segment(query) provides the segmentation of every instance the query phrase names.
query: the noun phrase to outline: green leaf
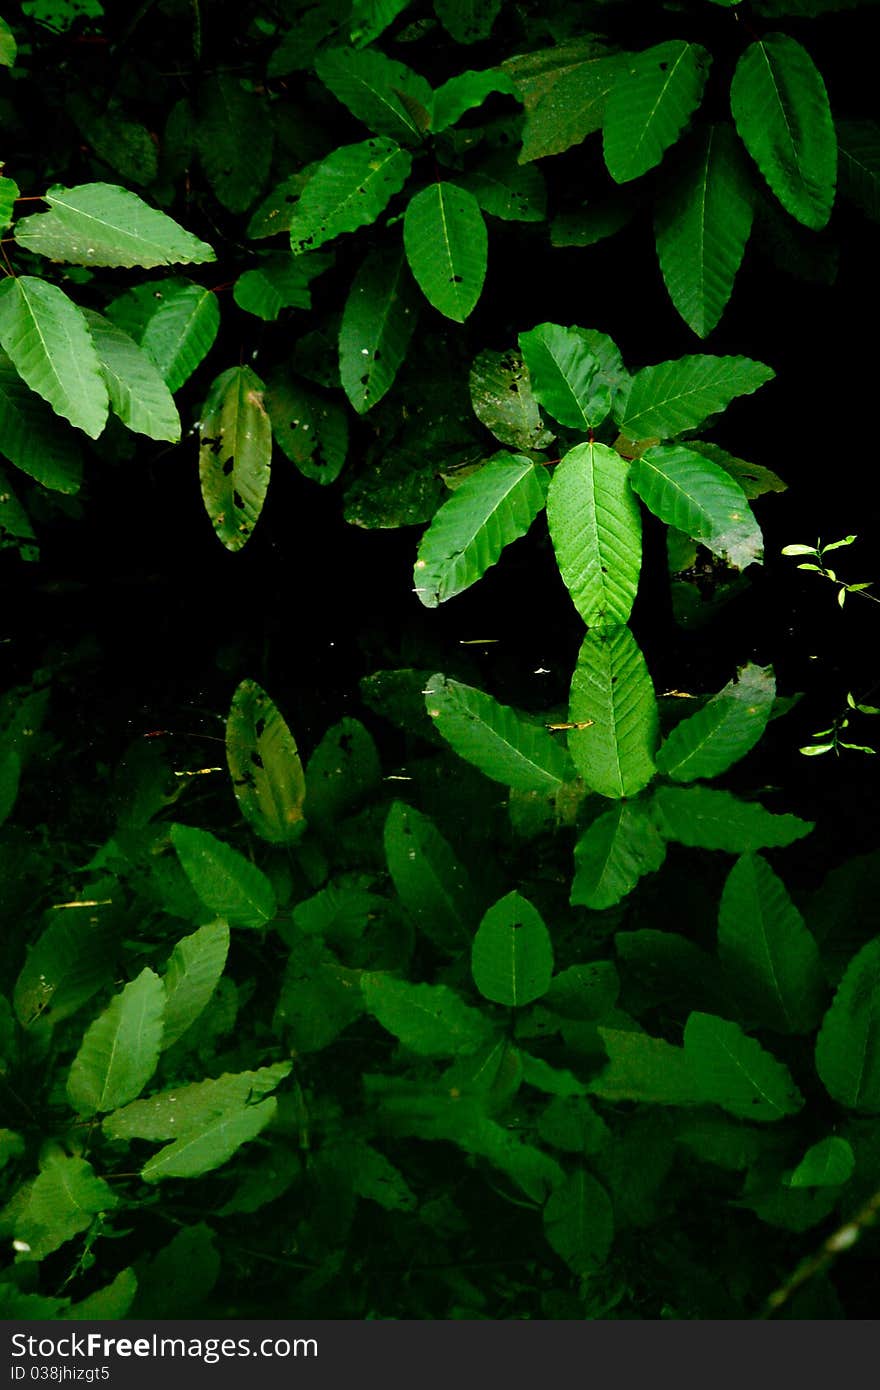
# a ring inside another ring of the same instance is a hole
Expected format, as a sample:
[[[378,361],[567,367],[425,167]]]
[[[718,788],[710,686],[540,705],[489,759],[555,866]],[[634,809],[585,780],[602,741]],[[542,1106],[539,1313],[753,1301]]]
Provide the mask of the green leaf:
[[[615,418],[631,439],[669,438],[699,426],[707,417],[725,409],[735,397],[752,393],[775,376],[773,370],[762,363],[743,357],[718,357],[694,355],[644,368],[635,375],[628,395],[615,410]]]
[[[260,1100],[274,1090],[289,1073],[292,1063],[286,1061],[257,1069],[232,1074],[226,1073],[217,1078],[169,1089],[143,1100],[137,1100],[107,1116],[103,1122],[103,1131],[112,1140],[144,1139],[156,1142],[196,1134],[215,1117],[240,1109],[254,1101]]]
[[[433,94],[431,130],[437,134],[456,124],[465,113],[482,105],[490,94],[516,95],[517,90],[512,80],[501,68],[484,71],[468,70],[454,76],[441,85]]]
[[[359,808],[364,801],[379,788],[381,773],[379,755],[372,737],[361,722],[348,716],[327,730],[307,763],[305,778],[307,791],[305,809],[306,819],[325,834],[332,836],[341,820]]]
[[[315,61],[315,72],[323,84],[360,120],[375,134],[387,136],[402,144],[420,145],[425,131],[413,114],[420,107],[427,125],[433,98],[431,87],[424,79],[403,64],[389,58],[377,49],[356,50],[342,47],[321,50]]]
[[[798,1188],[833,1187],[842,1185],[849,1180],[855,1169],[855,1156],[851,1146],[845,1138],[833,1135],[812,1145],[787,1180],[787,1187]]]
[[[611,393],[601,374],[599,361],[579,329],[545,323],[528,332],[519,334],[519,343],[530,377],[534,396],[562,424],[589,433],[601,425],[611,408]]]
[[[212,911],[227,920],[232,927],[260,928],[274,916],[276,908],[275,894],[270,882],[262,872],[239,853],[207,831],[177,823],[171,826],[171,840],[184,871],[199,899]]]
[[[0,353],[0,446],[4,455],[18,468],[46,487],[67,494],[78,492],[81,483],[82,457],[75,439],[32,391],[26,385],[5,353]]]
[[[471,192],[484,212],[506,221],[543,222],[546,217],[547,189],[541,170],[533,166],[516,164],[511,151],[500,151],[493,154],[458,179],[460,186]]]
[[[641,565],[641,513],[628,479],[628,467],[613,449],[599,443],[584,443],[569,451],[554,471],[547,496],[547,519],[559,569],[577,610],[589,627],[625,623],[630,615],[639,581]]]
[[[687,1105],[702,1104],[703,1098],[683,1049],[643,1033],[600,1027],[598,1031],[608,1059],[606,1067],[589,1085],[589,1092],[609,1101],[636,1101],[668,1105]]]
[[[751,229],[754,209],[754,196],[748,167],[732,129],[726,125],[710,125],[698,133],[671,180],[665,186],[657,206],[655,229],[658,258],[670,298],[684,321],[702,338],[706,338],[719,321],[728,302]]]
[[[539,1117],[537,1124],[538,1132],[543,1141],[555,1148],[582,1155],[596,1153],[607,1142],[609,1135],[607,1126],[587,1101],[580,1097],[555,1097]]]
[[[736,854],[752,853],[763,848],[785,847],[812,832],[815,823],[788,814],[775,815],[758,803],[742,801],[729,792],[698,786],[688,787],[659,787],[652,797],[652,810],[661,833],[667,838],[694,848],[721,850]]]
[[[15,203],[20,196],[20,189],[13,179],[0,175],[0,230],[4,231],[11,225]],[[2,30],[0,30],[0,40],[2,40]]]
[[[617,190],[604,198],[589,201],[577,211],[556,215],[551,224],[551,245],[555,247],[588,247],[614,235],[633,220],[636,210],[636,206],[626,190]]]
[[[154,1183],[171,1178],[197,1177],[222,1165],[245,1143],[257,1137],[276,1115],[278,1103],[274,1097],[211,1118],[203,1129],[181,1136],[173,1143],[168,1145],[146,1163],[141,1171],[143,1181]]]
[[[24,1252],[30,1261],[39,1261],[91,1226],[96,1217],[115,1208],[119,1200],[106,1182],[95,1174],[91,1164],[80,1157],[68,1157],[56,1149],[49,1153],[42,1164],[42,1170],[32,1185],[27,1203],[14,1225],[14,1237],[29,1248]]]
[[[468,190],[447,182],[435,182],[410,199],[404,219],[404,246],[408,262],[415,278],[429,302],[448,318],[464,323],[481,295],[487,267],[487,232],[478,202]]]
[[[753,563],[761,563],[763,555],[763,536],[742,489],[725,470],[694,451],[678,445],[659,445],[649,449],[632,463],[629,475],[631,486],[654,514],[686,535],[698,540],[734,568],[743,569]]]
[[[786,1067],[754,1039],[747,1036],[737,1024],[710,1014],[695,1012],[689,1016],[684,1032],[684,1052],[703,1095],[704,1102],[714,1104],[741,1118],[757,1122],[772,1122],[797,1112],[803,1105],[803,1098]]]
[[[485,1043],[492,1030],[487,1018],[477,1010],[465,1004],[453,990],[443,985],[413,984],[381,972],[364,972],[361,977],[361,986],[367,1009],[387,1031],[393,1034],[405,1047],[421,1056],[455,1056],[472,1052]]]
[[[104,911],[96,913],[94,909],[69,909],[53,916],[48,928],[29,949],[14,989],[13,1002],[16,1015],[24,1028],[29,1028],[41,1019],[53,1024],[73,1014],[98,991],[108,979],[113,968],[114,923]]]
[[[777,493],[786,491],[787,485],[777,474],[761,465],[757,465],[730,454],[715,444],[706,441],[688,440],[688,448],[693,452],[698,453],[725,470],[741,487],[747,499],[752,500],[769,492]],[[807,547],[803,553],[814,553],[812,548]]]
[[[149,268],[172,264],[200,264],[217,259],[211,247],[179,226],[172,218],[150,206],[130,190],[107,183],[91,183],[68,188],[54,186],[44,195],[51,211],[24,218],[16,223],[14,234],[18,245],[54,260],[76,265]]]
[[[433,608],[467,589],[498,561],[505,546],[525,534],[544,505],[547,487],[546,472],[527,458],[513,455],[500,455],[470,476],[440,508],[422,538],[414,571],[415,591],[424,606]]]
[[[614,964],[609,961],[594,961],[587,965],[573,965],[555,975],[543,1002],[544,1006],[563,1018],[578,1021],[595,1021],[608,1014],[614,1007],[619,993],[619,980]]]
[[[351,0],[351,24],[350,35],[352,42],[359,47],[364,46],[380,35],[409,4],[411,0]]]
[[[513,1008],[523,1007],[544,995],[549,987],[553,970],[553,950],[550,935],[539,912],[527,899],[513,890],[494,904],[485,914],[473,940],[471,958],[473,978],[481,994],[491,1001]]]
[[[213,345],[218,331],[220,318],[217,297],[212,291],[190,282],[167,281],[155,292],[155,307],[146,322],[139,340],[140,345],[157,366],[171,391],[175,392],[187,381]]]
[[[295,740],[279,711],[264,690],[255,681],[245,680],[237,688],[234,694],[225,730],[226,756],[234,792],[242,814],[260,837],[272,844],[289,845],[299,839],[303,828],[303,809],[305,797],[305,779]]]
[[[180,417],[171,394],[161,374],[152,360],[133,339],[109,319],[90,310],[83,310],[99,358],[112,409],[130,430],[156,440],[179,441],[181,433]]]
[[[295,378],[283,363],[269,379],[264,398],[275,442],[305,477],[325,487],[334,482],[345,465],[349,443],[348,424],[345,411],[338,400]]]
[[[127,119],[122,108],[116,100],[95,100],[81,87],[70,91],[66,103],[68,111],[92,153],[119,175],[124,184],[151,185],[157,181],[159,165],[158,142],[145,125],[138,121]],[[165,153],[167,158],[176,124],[181,123],[180,102],[175,124],[170,115],[165,127]]]
[[[409,1187],[400,1171],[379,1151],[361,1140],[353,1140],[333,1149],[334,1157],[340,1157],[350,1172],[353,1189],[359,1197],[373,1201],[386,1210],[411,1212],[418,1208],[418,1199]]]
[[[203,408],[199,426],[200,436],[199,469],[203,502],[217,536],[229,551],[238,551],[246,544],[260,515],[269,482],[272,446],[271,424],[263,402],[264,384],[249,367],[228,368],[214,380]]]
[[[582,1278],[594,1274],[605,1262],[610,1252],[614,1234],[614,1223],[612,1205],[605,1188],[586,1170],[578,1168],[550,1196],[544,1209],[544,1230],[548,1242],[577,1276]]]
[[[239,78],[231,73],[220,73],[205,78],[200,86],[198,103],[199,113],[195,133],[196,144],[203,169],[218,201],[231,212],[242,213],[251,205],[264,186],[270,169],[272,148],[272,128],[267,97],[244,88]]]
[[[296,205],[306,184],[317,166],[314,162],[290,175],[275,186],[254,211],[248,224],[247,235],[250,239],[268,238],[282,231],[289,232]]]
[[[524,1083],[547,1094],[555,1095],[563,1099],[583,1096],[586,1091],[586,1084],[578,1079],[570,1070],[554,1067],[541,1058],[525,1053],[521,1053],[522,1077]]]
[[[410,172],[411,156],[392,140],[377,138],[336,149],[317,165],[294,207],[290,223],[291,247],[295,255],[312,250],[341,234],[375,222],[395,194],[401,190]]]
[[[369,254],[355,277],[346,301],[339,336],[339,361],[342,386],[357,414],[364,414],[379,402],[391,387],[401,364],[405,359],[417,318],[419,302],[403,253],[378,248]]]
[[[501,5],[501,0],[434,0],[434,9],[442,25],[457,43],[468,44],[488,38]]]
[[[282,1035],[288,1047],[295,1053],[315,1053],[330,1045],[365,1009],[359,986],[359,974],[340,965],[335,957],[320,941],[294,936],[290,955],[273,1021],[274,1030]]]
[[[259,266],[246,271],[238,277],[233,288],[233,296],[237,305],[246,312],[267,321],[275,321],[284,308],[310,309],[311,305],[310,280],[330,264],[330,258],[320,255],[293,258],[288,252],[266,258]]]
[[[125,1319],[128,1315],[137,1292],[138,1282],[133,1269],[126,1267],[111,1282],[87,1296],[61,1314],[61,1320],[79,1321],[110,1320]]]
[[[658,718],[653,686],[642,654],[629,628],[623,627],[588,632],[582,645],[572,679],[569,712],[570,722],[586,726],[571,730],[567,739],[573,762],[588,786],[601,795],[617,799],[634,796],[654,775],[653,753],[657,738]]]
[[[630,56],[625,69],[618,77],[608,98],[603,125],[603,146],[606,166],[616,182],[621,183],[638,177],[659,163],[668,147],[677,141],[700,102],[712,57],[699,45],[674,39]]]
[[[229,928],[225,921],[218,919],[179,941],[170,956],[164,977],[166,999],[162,1040],[162,1050],[167,1049],[180,1038],[203,1012],[212,997],[225,966],[229,945]]]
[[[33,276],[7,277],[0,286],[0,343],[23,380],[58,413],[92,438],[101,434],[107,419],[109,400],[98,357],[82,311],[56,286]]]
[[[67,1083],[67,1097],[79,1115],[88,1117],[113,1110],[137,1097],[155,1072],[162,1044],[165,984],[152,970],[146,968],[126,986],[87,1030],[69,1072]]]
[[[509,59],[503,65],[522,97],[526,112],[519,162],[525,163],[559,153],[581,143],[589,135],[601,129],[608,97],[627,60],[626,55],[611,55],[592,37],[579,37],[538,52]]]
[[[430,678],[425,689],[426,709],[435,727],[460,756],[480,769],[485,775],[506,786],[522,790],[555,794],[573,771],[564,749],[547,731],[485,693],[437,673]]]
[[[501,442],[514,448],[524,450],[545,448],[553,441],[554,435],[546,429],[533,393],[528,371],[520,355],[513,352],[504,353],[486,349],[474,359],[469,378],[471,400],[476,416]]]
[[[17,54],[17,43],[13,32],[9,25],[4,19],[0,19],[0,64],[9,68],[14,66]]]
[[[399,898],[417,925],[432,941],[445,948],[456,949],[469,940],[476,908],[473,889],[466,873],[446,841],[427,816],[397,800],[391,806],[384,828],[384,844],[388,868]]]
[[[876,121],[841,121],[836,124],[839,152],[839,187],[841,194],[857,205],[874,221],[880,221],[880,126]]]
[[[837,168],[837,141],[824,80],[806,50],[795,40],[785,34],[771,33],[751,44],[740,57],[731,86],[731,107],[739,135],[776,197],[793,217],[810,228],[819,229],[828,223],[834,199]]]
[[[725,883],[719,910],[718,951],[732,988],[750,1018],[755,1017],[761,1026],[784,1033],[806,1033],[812,1031],[821,1016],[825,994],[825,983],[817,945],[786,890],[785,886],[761,857],[747,854],[736,862]]]
[[[599,816],[580,837],[575,847],[575,871],[570,898],[571,904],[601,910],[617,904],[634,889],[640,878],[659,869],[666,857],[666,845],[652,821],[648,808],[641,802],[621,801],[610,810]]]
[[[656,761],[657,769],[675,781],[684,782],[717,776],[742,758],[760,740],[771,714],[776,692],[775,678],[771,667],[763,668],[750,663],[738,672],[738,677],[712,698],[694,715],[679,721],[658,750]]]
[[[851,960],[824,1019],[816,1042],[816,1067],[820,1078],[831,1097],[847,1108],[873,1114],[880,1114],[880,936],[866,944]]]

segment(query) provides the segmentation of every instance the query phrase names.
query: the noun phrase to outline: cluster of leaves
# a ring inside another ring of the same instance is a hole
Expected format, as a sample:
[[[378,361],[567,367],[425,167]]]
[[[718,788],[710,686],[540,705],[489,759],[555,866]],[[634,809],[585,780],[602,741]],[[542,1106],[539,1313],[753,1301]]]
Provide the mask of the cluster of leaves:
[[[554,8],[445,0],[430,11],[412,4],[254,3],[236,9],[234,41],[245,60],[232,70],[207,56],[222,41],[208,17],[170,0],[158,6],[192,56],[193,71],[163,72],[142,14],[117,32],[101,18],[101,7],[42,2],[25,5],[22,25],[6,26],[2,58],[23,97],[6,105],[18,159],[0,185],[10,275],[0,294],[0,415],[6,457],[40,486],[23,498],[4,487],[3,539],[33,557],[44,488],[70,494],[81,486],[81,444],[105,434],[109,411],[133,432],[173,443],[182,431],[174,396],[209,354],[222,353],[220,291],[233,289],[229,322],[239,341],[186,410],[201,423],[200,475],[206,510],[222,543],[235,551],[249,540],[267,495],[273,444],[309,479],[331,485],[344,470],[345,516],[360,526],[390,526],[427,521],[465,467],[486,462],[486,439],[467,407],[465,338],[441,338],[442,322],[462,323],[479,303],[491,250],[506,223],[521,227],[523,256],[534,246],[586,248],[620,229],[651,197],[642,188],[657,180],[655,226],[660,267],[674,305],[697,334],[706,337],[722,315],[757,211],[782,262],[799,264],[798,229],[821,230],[830,219],[837,189],[877,216],[878,129],[870,122],[832,118],[822,77],[800,39],[765,28],[787,11],[798,20],[841,7],[839,0],[757,0],[749,14],[724,0],[702,0],[657,16],[660,42],[632,52],[629,9],[617,0]],[[52,127],[53,171],[67,176],[47,189],[28,139],[28,87],[39,83],[41,98],[73,124],[74,140]],[[91,39],[119,56],[116,63],[71,70]],[[223,283],[206,284],[168,269],[210,263],[218,256]],[[203,241],[158,209],[174,206],[209,234]],[[162,278],[132,284],[118,274],[133,268],[164,270]],[[273,358],[264,372],[241,364],[258,349]],[[20,191],[49,207],[21,217]],[[315,283],[322,307],[299,329]],[[489,47],[494,64],[475,70],[468,60]],[[687,31],[717,42],[716,62]]]
[[[113,773],[112,831],[86,864],[29,823],[52,774],[54,743],[43,727],[50,692],[45,683],[9,692],[4,702],[4,810],[17,812],[3,834],[4,872],[17,859],[16,902],[30,944],[9,966],[0,1005],[1,1233],[15,1254],[0,1283],[5,1316],[80,1318],[283,1309],[360,1316],[661,1316],[752,1316],[794,1263],[798,1237],[835,1214],[848,1219],[878,1183],[880,1088],[876,1026],[880,955],[865,916],[850,926],[849,956],[820,947],[829,909],[819,894],[806,921],[765,856],[810,834],[811,824],[708,785],[755,745],[775,707],[772,672],[753,667],[656,741],[658,711],[650,680],[628,628],[588,634],[572,683],[570,721],[543,723],[451,678],[414,671],[379,672],[362,685],[366,703],[409,730],[411,754],[389,781],[366,724],[349,717],[329,730],[304,765],[283,715],[253,680],[238,686],[224,729],[228,778],[194,825],[193,785],[216,768],[173,767],[170,745],[140,740]],[[704,1250],[715,1274],[706,1280],[681,1217],[684,1198],[695,1222],[707,1221],[726,1252]],[[668,888],[664,859],[689,852],[693,903]],[[8,775],[9,752],[27,767],[18,803]],[[808,1294],[826,1314],[838,1305],[823,1279]],[[474,814],[465,839],[457,812],[465,786]],[[645,1226],[657,1259],[644,1258]]]

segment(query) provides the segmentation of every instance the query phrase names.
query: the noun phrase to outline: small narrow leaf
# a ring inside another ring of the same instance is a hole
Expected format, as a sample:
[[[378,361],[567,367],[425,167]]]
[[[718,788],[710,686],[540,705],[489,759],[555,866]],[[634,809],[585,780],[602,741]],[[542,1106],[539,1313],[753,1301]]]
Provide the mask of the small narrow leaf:
[[[735,397],[751,393],[774,377],[774,372],[764,364],[744,357],[718,357],[695,355],[644,368],[633,378],[630,392],[615,409],[615,418],[629,437],[636,440],[670,438],[698,426],[709,416],[725,409]]]
[[[234,792],[241,811],[258,835],[272,844],[285,845],[294,843],[302,834],[305,780],[296,742],[276,706],[256,682],[245,680],[235,690],[226,726],[226,756]]]
[[[153,439],[177,442],[181,434],[180,418],[172,396],[161,374],[150,357],[124,332],[109,319],[89,310],[83,310],[99,360],[113,411],[129,429]]]
[[[716,1104],[738,1117],[757,1122],[773,1122],[798,1111],[803,1105],[803,1098],[786,1067],[754,1039],[747,1036],[737,1024],[710,1014],[695,1012],[690,1015],[684,1032],[684,1051],[706,1103]]]
[[[772,667],[762,668],[750,663],[738,673],[738,677],[712,698],[694,715],[684,719],[674,727],[658,751],[656,760],[657,768],[676,782],[684,782],[717,776],[741,759],[761,738],[772,711],[776,690]]]
[[[569,712],[571,724],[586,726],[572,730],[567,737],[573,762],[589,787],[609,798],[633,797],[654,775],[653,753],[657,738],[658,718],[653,686],[642,653],[628,627],[589,631],[579,653],[572,679]]]
[[[655,515],[684,534],[699,541],[735,568],[742,569],[753,563],[761,563],[763,555],[763,536],[742,489],[726,471],[696,452],[678,445],[661,445],[650,448],[631,464],[630,485]]]
[[[475,306],[481,294],[487,266],[487,232],[477,199],[465,189],[447,182],[437,182],[422,190],[408,204],[404,220],[404,247],[412,273],[429,302],[448,318],[463,323]]]
[[[580,330],[546,323],[519,335],[519,343],[530,377],[535,396],[554,418],[564,425],[587,432],[599,427],[611,409],[611,392],[601,373],[599,360]]]
[[[719,911],[718,950],[731,986],[750,1018],[755,1017],[762,1026],[786,1033],[810,1033],[821,1016],[825,992],[825,984],[817,945],[787,892],[784,884],[761,857],[747,854],[736,862],[725,883]]]
[[[652,809],[661,833],[667,838],[691,847],[725,851],[736,854],[750,853],[763,848],[784,847],[810,834],[815,824],[789,814],[775,815],[758,803],[741,801],[731,793],[702,786],[682,787],[658,787],[652,798]]]
[[[826,1089],[833,1099],[850,1109],[872,1114],[880,1114],[880,936],[864,946],[850,962],[822,1024],[816,1044],[816,1069]]]
[[[199,474],[204,505],[218,538],[228,550],[238,551],[246,544],[260,515],[268,486],[271,462],[272,441],[271,426],[263,401],[264,384],[249,367],[233,367],[222,373],[213,383],[203,409],[200,428]]]
[[[627,465],[614,450],[603,444],[584,443],[569,451],[554,471],[547,496],[547,519],[560,573],[583,620],[591,627],[625,623],[630,615],[639,581],[641,565],[641,514],[628,479]]]
[[[129,983],[87,1030],[70,1070],[67,1083],[67,1097],[79,1115],[88,1116],[113,1110],[137,1097],[152,1076],[157,1066],[162,1042],[165,987],[161,979],[146,967],[137,978]]]
[[[365,973],[361,976],[361,986],[368,1011],[409,1050],[421,1056],[456,1056],[473,1052],[487,1041],[491,1030],[490,1022],[480,1011],[465,1004],[453,990],[443,985],[413,984],[381,972]]]
[[[597,818],[580,837],[575,848],[575,870],[570,899],[572,904],[600,910],[613,906],[630,893],[645,874],[655,872],[662,866],[666,853],[665,843],[652,821],[648,808],[640,802],[622,801]]]
[[[525,534],[544,505],[547,487],[546,472],[527,458],[513,455],[499,455],[466,480],[436,513],[420,544],[414,574],[417,596],[426,607],[436,607],[471,586],[499,559],[505,546]]]
[[[152,208],[136,194],[119,186],[103,183],[92,183],[69,188],[54,186],[44,196],[51,210],[22,219],[15,225],[15,240],[24,248],[58,261],[87,266],[138,267],[147,268],[171,264],[200,264],[216,260],[213,248],[182,228],[164,213]]]
[[[751,229],[754,207],[754,196],[747,164],[731,128],[725,125],[707,126],[690,146],[676,173],[664,189],[657,207],[655,229],[658,258],[670,298],[683,319],[703,339],[718,324],[731,293]]]
[[[740,57],[731,86],[731,107],[740,137],[775,195],[791,215],[810,228],[819,229],[827,225],[834,199],[837,167],[837,141],[826,90],[821,74],[802,45],[783,33],[771,33],[751,44]]]
[[[270,882],[262,872],[242,855],[207,831],[176,823],[171,828],[171,840],[182,867],[199,899],[212,911],[227,920],[231,926],[260,928],[275,915],[276,904],[274,891]]]
[[[529,901],[515,891],[509,893],[487,911],[474,938],[471,955],[472,974],[478,989],[485,998],[512,1008],[523,1007],[544,995],[549,987],[553,970],[553,950],[549,933],[539,912]]]
[[[392,140],[377,137],[357,144],[338,148],[316,166],[296,204],[290,222],[291,247],[295,255],[312,250],[341,234],[375,222],[395,194],[401,190],[410,172],[411,156]]]
[[[427,816],[401,802],[394,802],[390,810],[384,827],[384,844],[389,871],[400,899],[420,929],[434,942],[444,948],[455,949],[470,939],[475,910],[474,892],[467,875],[449,845]]]
[[[439,674],[432,675],[425,689],[426,709],[436,728],[460,756],[503,785],[525,791],[555,794],[572,770],[564,748],[543,728],[483,692]]]
[[[162,1042],[162,1050],[166,1049],[179,1039],[203,1012],[210,1000],[224,969],[229,945],[229,928],[225,921],[219,920],[202,927],[177,943],[170,957],[164,978],[166,996]]]
[[[630,56],[627,65],[613,87],[605,109],[603,143],[606,166],[616,182],[621,183],[638,177],[659,163],[668,147],[677,141],[692,114],[700,104],[711,60],[707,51],[697,44],[674,40]]]
[[[0,284],[0,343],[23,380],[58,413],[93,439],[100,435],[107,420],[109,400],[100,362],[82,312],[57,286],[33,276],[9,277]]]
[[[339,358],[341,382],[349,401],[359,414],[364,414],[379,402],[391,387],[407,352],[418,315],[418,298],[403,255],[398,251],[378,249],[369,254],[356,276],[346,301],[339,337]]]

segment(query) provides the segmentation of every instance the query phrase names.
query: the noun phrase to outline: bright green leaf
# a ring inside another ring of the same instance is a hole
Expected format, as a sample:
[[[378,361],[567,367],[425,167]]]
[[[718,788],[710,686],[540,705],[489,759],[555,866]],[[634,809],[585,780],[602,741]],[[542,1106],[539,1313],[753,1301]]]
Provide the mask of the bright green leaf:
[[[561,423],[588,433],[601,425],[611,408],[611,392],[601,373],[599,361],[579,329],[545,323],[528,332],[519,334],[519,344],[529,373],[534,395],[553,417]]]
[[[261,838],[273,844],[283,845],[295,843],[302,831],[305,779],[295,740],[276,706],[256,682],[245,679],[235,691],[226,725],[226,756],[235,796],[243,815]]]
[[[513,455],[499,455],[466,480],[437,512],[421,540],[414,575],[417,596],[426,607],[436,607],[471,586],[499,559],[505,546],[525,534],[544,505],[547,486],[546,472],[527,458]]]
[[[316,166],[293,209],[290,225],[291,247],[295,255],[312,250],[341,234],[375,222],[395,194],[401,190],[410,172],[411,156],[393,141],[385,138],[375,138],[335,150]]]
[[[644,658],[630,630],[625,626],[588,632],[582,645],[572,679],[569,712],[570,722],[585,727],[572,729],[567,738],[573,762],[588,786],[601,795],[617,799],[634,796],[654,775],[653,754],[657,738],[658,718],[654,691]]]
[[[146,968],[121,991],[87,1030],[69,1072],[67,1083],[67,1098],[80,1116],[88,1116],[113,1110],[137,1097],[152,1076],[158,1063],[162,1042],[165,987],[163,982],[150,968]]]
[[[684,534],[699,541],[733,567],[742,570],[752,563],[761,563],[763,555],[763,536],[742,489],[726,471],[696,452],[679,445],[660,445],[650,448],[632,463],[629,475],[631,486],[655,515]]]
[[[229,928],[225,921],[218,919],[179,941],[170,956],[164,977],[166,999],[162,1040],[162,1050],[167,1049],[180,1038],[203,1012],[210,1001],[225,966],[229,945]]]
[[[516,88],[510,77],[501,69],[490,69],[486,71],[468,70],[454,76],[441,85],[433,94],[431,130],[437,134],[454,125],[468,111],[481,106],[490,94],[516,95]]]
[[[448,318],[462,323],[466,320],[480,297],[487,268],[487,232],[479,205],[473,195],[465,189],[447,182],[437,182],[429,185],[409,201],[404,220],[404,245],[408,262],[415,278],[429,302]]]
[[[180,418],[172,396],[161,374],[152,360],[133,339],[109,319],[90,310],[83,310],[99,358],[112,409],[129,429],[153,439],[177,442],[181,434]]]
[[[603,145],[606,165],[616,182],[621,183],[638,177],[659,163],[668,147],[678,140],[692,114],[700,104],[711,60],[707,51],[699,45],[674,39],[628,57],[625,69],[618,77],[608,98],[604,119]]]
[[[0,343],[23,380],[58,413],[92,438],[101,434],[107,419],[109,400],[98,357],[83,313],[57,286],[33,276],[7,277],[0,285]]]
[[[629,618],[638,585],[641,566],[641,513],[628,480],[628,467],[614,450],[601,443],[584,443],[569,451],[553,472],[547,499],[547,519],[559,569],[577,610],[589,627],[623,624]]]
[[[54,1149],[44,1160],[42,1170],[32,1185],[27,1202],[14,1227],[15,1238],[28,1248],[23,1252],[30,1261],[41,1260],[80,1233],[87,1230],[100,1214],[113,1210],[118,1204],[118,1200],[109,1185],[95,1174],[91,1164],[80,1157],[69,1157]]]
[[[658,751],[656,761],[657,769],[678,783],[715,777],[741,759],[761,738],[771,714],[776,692],[775,679],[771,667],[763,668],[750,663],[739,671],[738,676],[713,697],[695,714],[682,720],[675,726]]]
[[[839,1136],[833,1135],[812,1145],[787,1180],[787,1185],[792,1188],[836,1187],[848,1181],[855,1170],[855,1156],[849,1141]]]
[[[426,709],[436,728],[460,756],[497,782],[522,790],[555,793],[571,773],[571,765],[563,747],[546,730],[484,693],[438,673],[430,678],[425,689]]]
[[[739,134],[774,194],[793,218],[816,230],[827,225],[834,199],[837,168],[837,140],[823,78],[805,49],[794,39],[782,33],[770,33],[752,43],[740,57],[731,86],[731,108]]]
[[[487,911],[473,940],[471,956],[472,973],[478,989],[485,998],[512,1008],[522,1007],[541,997],[549,987],[553,969],[553,951],[549,933],[540,914],[529,901],[514,891],[499,900]]]
[[[644,368],[634,376],[629,394],[615,411],[615,418],[631,439],[670,438],[700,425],[707,417],[725,409],[734,398],[751,393],[774,377],[774,372],[764,364],[744,357],[718,357],[694,355]]]
[[[51,211],[24,218],[15,224],[15,240],[23,247],[53,260],[85,266],[140,267],[144,268],[183,263],[200,264],[216,260],[213,248],[186,231],[167,215],[151,207],[130,190],[107,183],[91,183],[69,188],[54,186],[44,195]]]

